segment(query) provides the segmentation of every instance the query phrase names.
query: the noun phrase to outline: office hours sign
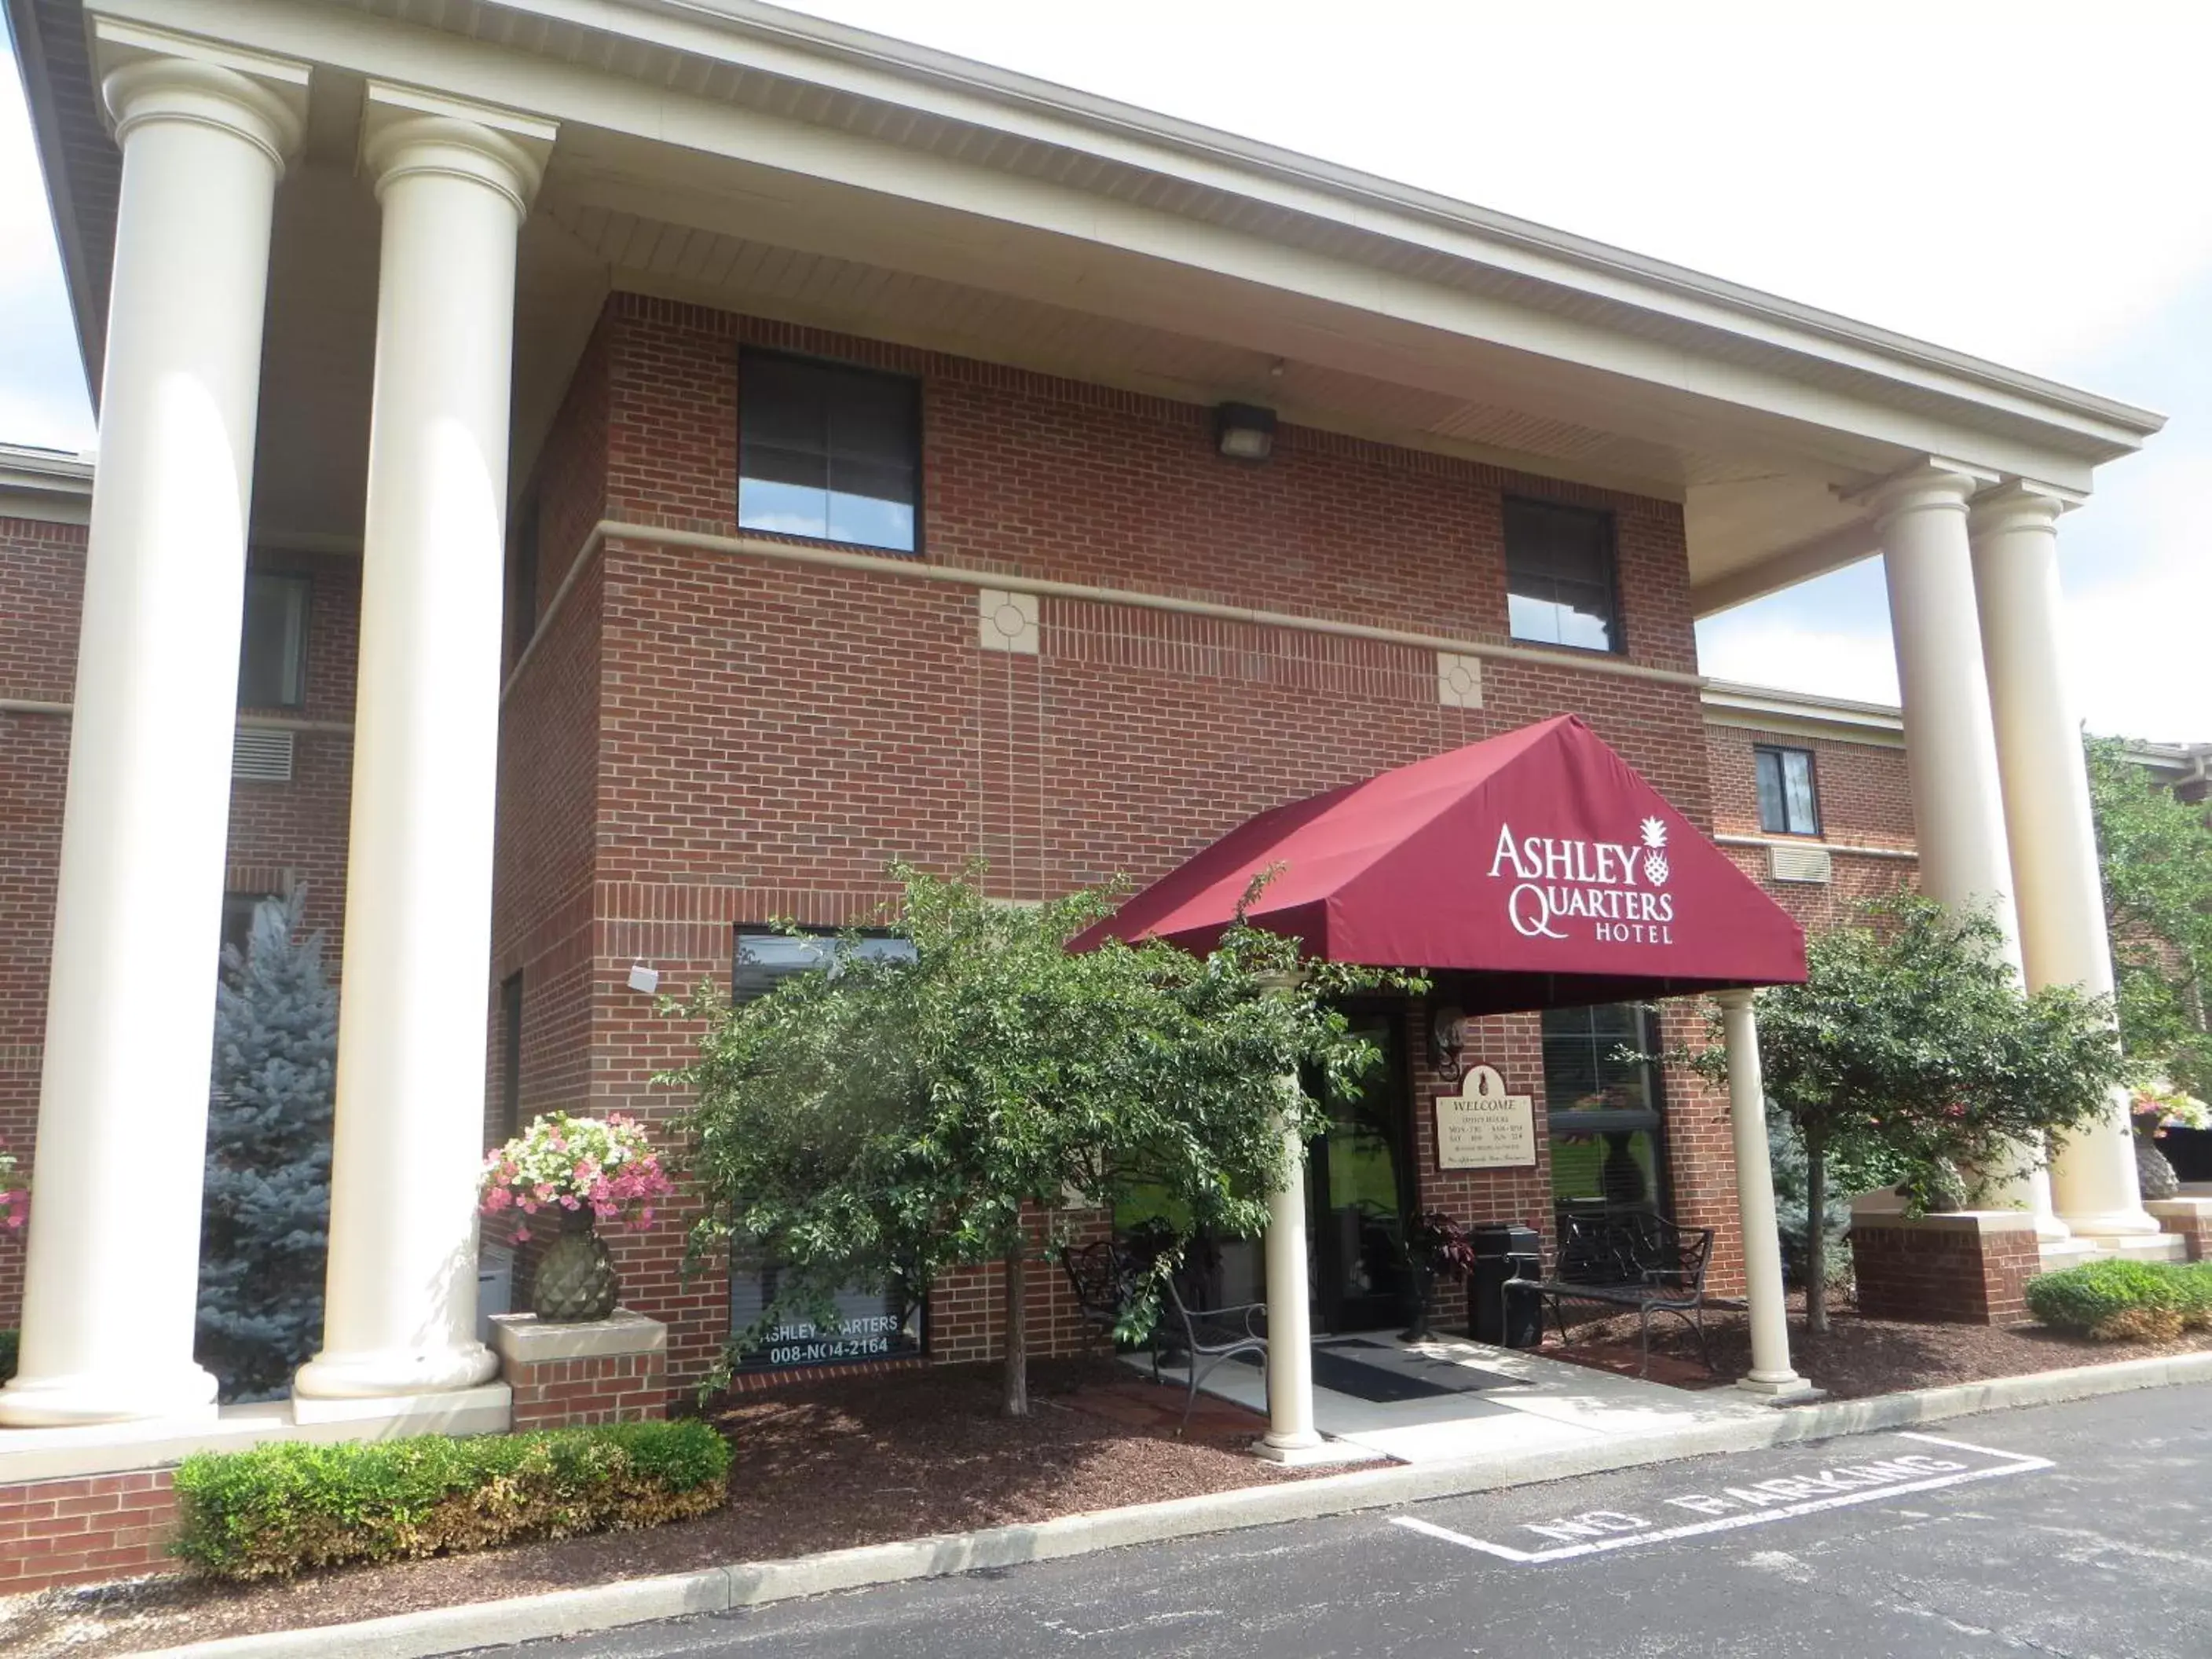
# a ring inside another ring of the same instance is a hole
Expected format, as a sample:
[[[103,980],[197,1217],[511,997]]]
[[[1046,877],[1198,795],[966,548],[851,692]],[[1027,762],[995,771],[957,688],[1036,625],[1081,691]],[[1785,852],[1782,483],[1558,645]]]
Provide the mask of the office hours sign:
[[[1459,1094],[1441,1096],[1434,1101],[1437,1165],[1443,1170],[1534,1167],[1537,1162],[1533,1096],[1508,1094],[1499,1073],[1486,1065],[1476,1065],[1467,1069]]]

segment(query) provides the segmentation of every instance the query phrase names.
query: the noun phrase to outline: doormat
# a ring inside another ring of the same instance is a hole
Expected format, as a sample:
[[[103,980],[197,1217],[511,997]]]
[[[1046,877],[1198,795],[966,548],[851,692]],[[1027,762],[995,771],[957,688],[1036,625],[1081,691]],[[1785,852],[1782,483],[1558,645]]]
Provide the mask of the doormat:
[[[1438,1366],[1438,1371],[1459,1372],[1469,1380],[1448,1382],[1411,1375],[1316,1346],[1310,1358],[1314,1384],[1334,1393],[1375,1403],[1389,1403],[1470,1393],[1500,1385],[1521,1386],[1521,1380],[1460,1366]],[[1485,1401],[1469,1401],[1473,1415],[1511,1409]],[[1262,1363],[1261,1355],[1244,1352],[1235,1357],[1239,1362],[1257,1367]]]
[[[1335,1348],[1359,1347],[1402,1356],[1407,1364],[1419,1365],[1452,1380],[1443,1387],[1449,1392],[1466,1392],[1497,1388],[1528,1389],[1530,1379],[1448,1359],[1441,1359],[1389,1343],[1356,1337],[1335,1340],[1322,1346]]]

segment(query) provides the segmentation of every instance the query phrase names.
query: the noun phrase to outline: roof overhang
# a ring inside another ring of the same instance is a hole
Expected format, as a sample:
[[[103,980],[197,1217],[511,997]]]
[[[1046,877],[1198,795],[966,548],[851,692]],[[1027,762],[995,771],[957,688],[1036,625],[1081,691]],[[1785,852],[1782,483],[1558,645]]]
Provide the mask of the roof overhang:
[[[351,186],[345,110],[369,76],[531,110],[562,124],[538,219],[555,258],[600,269],[608,283],[1189,398],[1267,401],[1290,419],[1684,501],[1700,608],[1734,603],[1870,551],[1842,493],[1931,453],[2075,491],[2160,428],[2158,415],[1679,267],[1269,146],[749,0],[261,0],[216,11],[196,0],[94,0],[92,9],[190,33],[218,27],[246,46],[313,64],[328,190]],[[88,356],[96,342],[116,169],[82,135],[98,122],[78,0],[6,0],[31,73],[33,108]]]

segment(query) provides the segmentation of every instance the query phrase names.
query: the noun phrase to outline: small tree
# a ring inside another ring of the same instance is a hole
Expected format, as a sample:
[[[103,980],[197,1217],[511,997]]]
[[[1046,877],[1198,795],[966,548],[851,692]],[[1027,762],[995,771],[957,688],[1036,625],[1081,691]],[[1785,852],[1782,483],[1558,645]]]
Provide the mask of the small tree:
[[[1910,1212],[1959,1207],[1974,1196],[1964,1170],[1982,1188],[2016,1173],[2021,1151],[2097,1118],[2124,1073],[2109,1002],[2062,986],[2026,995],[2000,953],[2001,934],[1987,915],[1954,916],[1929,899],[1900,894],[1865,906],[1858,920],[1808,939],[1807,982],[1761,991],[1757,1002],[1761,1068],[1771,1105],[1796,1130],[1805,1155],[1804,1206],[1811,1217],[1826,1213],[1830,1150],[1848,1146],[1856,1162],[1887,1154],[1911,1170],[1900,1185]],[[1809,1329],[1826,1330],[1827,1229],[1808,1225],[1804,1239]],[[1716,1081],[1726,1078],[1725,1051],[1711,1043],[1692,1062]]]
[[[2212,830],[2203,805],[2189,805],[2158,786],[2117,740],[2090,739],[2087,757],[2123,1039],[2131,1060],[2197,1097],[2212,1095],[2212,1034],[2206,1030],[2207,980],[2212,980]]]
[[[337,1024],[336,996],[324,973],[321,935],[300,936],[305,890],[297,888],[287,900],[265,900],[255,912],[246,948],[225,947],[218,992],[201,1247],[197,1353],[220,1381],[224,1399],[260,1396],[281,1389],[319,1345],[322,1323]]]
[[[1320,1109],[1287,1079],[1306,1071],[1343,1090],[1375,1059],[1327,999],[1385,976],[1299,960],[1295,943],[1239,925],[1204,959],[1155,942],[1070,952],[1068,940],[1112,910],[1109,895],[1091,890],[1032,907],[991,901],[969,878],[947,881],[898,866],[902,894],[890,921],[915,947],[911,962],[837,951],[831,972],[792,976],[761,999],[734,1009],[708,988],[684,1012],[706,1022],[696,1062],[665,1080],[693,1090],[685,1165],[708,1201],[690,1239],[693,1262],[754,1250],[779,1264],[774,1302],[753,1329],[733,1334],[724,1363],[787,1313],[828,1320],[834,1293],[857,1282],[897,1280],[916,1295],[943,1269],[995,1261],[1003,1267],[1006,1413],[1027,1413],[1025,1280],[1035,1215],[1071,1206],[1108,1206],[1137,1188],[1170,1199],[1192,1225],[1249,1234],[1264,1225],[1267,1196],[1287,1175],[1284,1128],[1317,1132]]]

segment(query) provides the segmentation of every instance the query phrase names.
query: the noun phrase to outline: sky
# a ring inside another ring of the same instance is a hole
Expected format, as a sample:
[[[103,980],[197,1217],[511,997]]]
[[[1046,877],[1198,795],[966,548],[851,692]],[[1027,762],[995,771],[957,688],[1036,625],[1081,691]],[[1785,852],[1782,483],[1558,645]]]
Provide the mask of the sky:
[[[2203,180],[2212,125],[2201,75],[2212,31],[2175,0],[1813,3],[1425,0],[1277,0],[1265,7],[1139,0],[1082,7],[1000,0],[815,0],[799,9],[1251,137],[1613,243],[2160,410],[2170,423],[2141,453],[2101,471],[2095,496],[2061,524],[2070,683],[2093,729],[2166,741],[2212,739],[2212,564],[2193,494],[2212,480],[2212,191]],[[89,449],[95,438],[20,93],[0,80],[0,440]],[[1870,562],[1701,623],[1701,662],[1715,676],[1876,701],[1897,696],[1879,564]]]

